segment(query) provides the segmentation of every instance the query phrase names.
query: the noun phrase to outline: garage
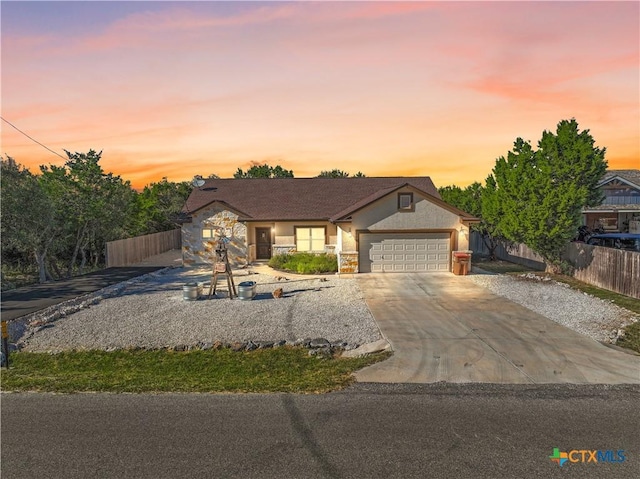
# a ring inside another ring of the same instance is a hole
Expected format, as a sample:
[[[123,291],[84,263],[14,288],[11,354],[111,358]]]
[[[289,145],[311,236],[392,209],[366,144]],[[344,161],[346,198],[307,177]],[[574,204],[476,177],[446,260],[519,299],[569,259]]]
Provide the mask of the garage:
[[[451,234],[447,232],[428,233],[360,233],[359,238],[359,272],[450,272]]]

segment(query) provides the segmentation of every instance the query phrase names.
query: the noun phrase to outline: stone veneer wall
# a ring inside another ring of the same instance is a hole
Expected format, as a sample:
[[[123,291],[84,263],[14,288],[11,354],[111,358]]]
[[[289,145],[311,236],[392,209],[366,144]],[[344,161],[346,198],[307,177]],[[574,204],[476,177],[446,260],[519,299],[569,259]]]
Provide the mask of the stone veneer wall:
[[[202,228],[223,227],[228,237],[230,232],[230,241],[227,246],[229,260],[232,266],[242,266],[248,263],[246,242],[247,232],[246,226],[238,221],[238,215],[216,205],[205,209],[193,215],[191,223],[185,223],[182,227],[183,262],[185,266],[206,263],[212,264],[215,260],[215,248],[216,242],[215,238],[208,240],[202,238]]]
[[[350,273],[358,273],[358,252],[343,252],[338,253],[338,265],[339,273],[349,274]]]

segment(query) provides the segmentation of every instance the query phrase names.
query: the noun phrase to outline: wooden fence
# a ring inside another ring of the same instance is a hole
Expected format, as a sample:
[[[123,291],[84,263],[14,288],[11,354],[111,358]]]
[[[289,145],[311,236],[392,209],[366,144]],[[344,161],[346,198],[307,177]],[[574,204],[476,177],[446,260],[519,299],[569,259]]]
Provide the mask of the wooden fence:
[[[640,299],[640,252],[629,251],[590,245],[583,243],[569,243],[565,249],[562,259],[568,262],[573,268],[573,277],[588,284],[632,297]],[[525,245],[519,244],[509,248],[501,245],[496,250],[496,256],[500,259],[523,265],[534,269],[545,270],[545,265],[543,259]],[[487,249],[478,233],[472,231],[470,241],[470,249],[477,253],[488,254]]]
[[[122,266],[126,266],[138,263],[149,257],[156,255],[175,249],[181,249],[181,229],[177,229],[115,241],[107,242],[106,247],[106,267]]]
[[[595,286],[636,298],[640,299],[640,252],[628,251],[611,248],[589,245],[582,243],[571,243],[567,246],[563,258],[574,267],[573,275],[576,279]]]

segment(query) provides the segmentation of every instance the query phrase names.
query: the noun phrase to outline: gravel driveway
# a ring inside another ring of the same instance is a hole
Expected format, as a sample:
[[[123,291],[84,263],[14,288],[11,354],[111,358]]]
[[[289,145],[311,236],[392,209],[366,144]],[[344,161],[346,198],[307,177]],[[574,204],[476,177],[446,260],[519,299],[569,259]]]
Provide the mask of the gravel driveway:
[[[347,349],[380,339],[380,332],[363,299],[355,280],[326,276],[320,278],[280,280],[273,276],[245,271],[233,272],[236,285],[243,281],[255,281],[257,295],[252,301],[227,298],[226,281],[220,279],[215,297],[189,301],[183,300],[182,286],[189,282],[209,283],[210,277],[209,269],[179,269],[166,270],[125,283],[115,292],[103,291],[79,304],[73,309],[84,308],[51,322],[51,311],[34,315],[22,336],[24,351],[56,351],[72,349],[93,349],[197,347],[217,341],[228,344],[236,342],[272,342],[285,341],[292,345],[306,338],[324,338],[334,344],[340,343]],[[284,292],[283,298],[275,299],[271,293],[281,287]],[[208,293],[208,283],[203,292]]]
[[[548,279],[544,280],[539,276],[531,274],[525,274],[516,276],[506,275],[489,274],[475,267],[474,274],[469,276],[474,282],[490,290],[495,294],[502,296],[564,326],[587,336],[595,340],[613,344],[621,334],[623,327],[640,319],[637,315],[612,303],[573,289],[569,285]]]

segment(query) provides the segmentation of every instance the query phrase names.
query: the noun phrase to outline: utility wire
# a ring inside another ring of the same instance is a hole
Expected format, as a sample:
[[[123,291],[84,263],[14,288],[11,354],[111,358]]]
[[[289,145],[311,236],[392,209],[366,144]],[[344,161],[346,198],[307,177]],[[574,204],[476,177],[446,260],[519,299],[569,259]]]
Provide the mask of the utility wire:
[[[58,156],[66,161],[69,158],[66,158],[42,143],[36,140],[21,130],[10,122],[4,118],[0,116],[0,120],[1,119],[12,127],[19,132],[31,140],[49,151],[54,154]]]

